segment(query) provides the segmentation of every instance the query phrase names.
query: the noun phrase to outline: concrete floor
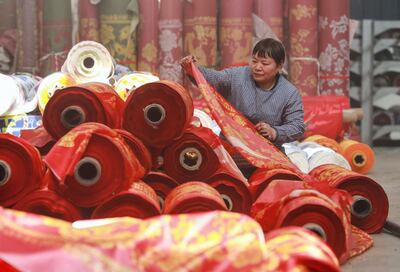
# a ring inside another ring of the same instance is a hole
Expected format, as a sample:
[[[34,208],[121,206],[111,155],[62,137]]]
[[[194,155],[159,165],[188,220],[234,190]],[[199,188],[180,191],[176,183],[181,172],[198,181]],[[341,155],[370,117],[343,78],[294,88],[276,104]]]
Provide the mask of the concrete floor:
[[[342,268],[344,272],[362,272],[383,271],[387,272],[392,271],[400,271],[400,238],[384,233],[372,235],[374,242],[374,246],[364,253],[349,260]],[[382,185],[389,198],[389,220],[394,222],[400,225],[400,147],[376,147],[374,149],[376,157],[375,168],[367,175],[373,178]]]

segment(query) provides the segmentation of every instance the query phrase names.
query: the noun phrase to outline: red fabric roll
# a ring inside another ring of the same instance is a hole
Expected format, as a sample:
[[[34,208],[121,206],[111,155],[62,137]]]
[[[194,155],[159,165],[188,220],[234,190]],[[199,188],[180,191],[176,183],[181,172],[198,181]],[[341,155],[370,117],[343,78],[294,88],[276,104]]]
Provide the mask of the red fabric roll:
[[[321,237],[331,248],[342,263],[348,259],[350,253],[351,231],[351,225],[349,219],[349,215],[344,212],[349,210],[351,199],[347,192],[336,190],[326,186],[327,190],[323,193],[305,186],[303,182],[286,180],[275,180],[270,185],[259,197],[252,206],[251,214],[261,225],[265,232],[285,226],[303,226],[318,233]]]
[[[253,173],[249,179],[250,186],[249,189],[253,197],[253,199],[257,199],[260,195],[268,186],[273,180],[294,180],[299,181],[303,180],[303,176],[301,176],[288,170],[282,169],[275,169],[269,170],[260,168],[253,172]]]
[[[172,214],[187,213],[204,212],[218,210],[222,210],[226,211],[227,208],[220,194],[214,188],[209,185],[205,183],[196,181],[192,181],[178,186],[170,192],[165,201],[164,214]]]
[[[225,173],[218,173],[209,178],[205,182],[210,185],[219,192],[223,199],[229,211],[247,214],[249,214],[252,203],[252,197],[249,190],[249,184],[245,181],[241,179],[235,178],[233,175]]]
[[[349,96],[349,69],[350,61],[349,28],[349,0],[341,0],[337,1],[319,1],[319,27],[318,38],[320,70],[320,92],[321,94]]]
[[[0,2],[0,36],[6,31],[11,29],[15,29],[17,24],[16,17],[16,1],[14,0],[5,0]]]
[[[6,207],[10,207],[20,200],[23,197],[42,186],[42,176],[43,178],[45,168],[43,164],[38,150],[26,141],[10,134],[6,134],[0,133],[0,140],[0,205]]]
[[[144,174],[145,175],[149,172],[152,166],[152,158],[150,153],[146,146],[143,144],[141,140],[136,137],[132,134],[125,130],[120,129],[116,129],[116,131],[120,134],[136,156],[143,167],[145,171]]]
[[[161,214],[159,203],[155,191],[148,185],[142,182],[134,182],[128,190],[121,192],[102,203],[93,211],[92,218],[101,218],[122,217],[127,216],[135,218],[145,219],[151,217],[156,216]]]
[[[283,1],[279,0],[254,0],[254,13],[259,17],[265,21],[271,28],[276,36],[283,42],[284,37],[283,32]]]
[[[292,0],[288,2],[289,8],[289,26],[290,48],[290,60],[289,64],[290,70],[290,76],[293,83],[299,90],[302,96],[314,96],[319,95],[318,90],[318,8],[318,0]]]
[[[87,83],[65,88],[56,92],[47,104],[43,114],[43,125],[48,132],[53,138],[58,139],[64,135],[72,128],[84,122],[95,122],[102,123],[112,128],[120,128],[122,121],[122,112],[124,105],[123,101],[113,89],[109,85],[102,83]]]
[[[90,40],[98,42],[100,41],[99,32],[100,27],[98,6],[91,3],[91,0],[80,0],[79,3],[79,40],[82,41],[86,40]]]
[[[247,64],[251,55],[252,45],[252,1],[244,0],[221,0],[220,15],[220,24],[219,28],[220,38],[221,64],[222,68],[231,67],[231,66]]]
[[[218,136],[213,133],[210,129],[202,127],[192,127],[185,132],[182,137],[167,147],[164,151],[164,168],[166,173],[179,182],[184,182],[192,180],[204,181],[213,175],[222,172],[231,174],[236,178],[244,181],[246,180],[228,153],[223,146]]]
[[[116,194],[130,187],[131,183],[143,177],[144,173],[144,169],[141,165],[133,152],[121,136],[117,132],[102,124],[98,123],[84,123],[73,129],[60,139],[44,159],[45,162],[54,174],[56,178],[55,190],[61,195],[79,207],[93,207],[99,204],[105,200],[111,195]]]
[[[159,48],[158,47],[158,0],[139,0],[140,21],[138,28],[138,71],[146,71],[156,75],[158,75],[159,62],[158,55]]]
[[[2,272],[21,272],[15,268],[8,263],[0,259],[0,268]]]
[[[351,220],[352,224],[368,233],[378,233],[383,227],[387,218],[389,205],[387,196],[383,188],[371,178],[367,176],[359,174],[355,172],[347,170],[336,165],[332,165],[322,165],[312,170],[309,174],[322,182],[324,182],[334,187],[348,191],[353,196],[352,212],[352,216]]]
[[[40,126],[35,129],[29,129],[21,130],[21,133],[20,138],[24,139],[25,140],[37,148],[42,156],[46,155],[54,145],[56,142],[48,133],[46,129],[42,126]]]
[[[189,125],[193,115],[193,102],[188,92],[179,84],[175,82],[164,80],[143,85],[135,90],[127,99],[123,115],[123,128],[141,139],[146,146],[162,148],[175,139],[180,137],[183,133],[184,129]]]
[[[179,83],[182,83],[183,76],[179,62],[183,56],[183,43],[182,39],[183,23],[183,1],[179,0],[163,0],[160,4],[160,14],[158,23],[159,29],[160,64],[159,71],[161,79],[175,81]]]

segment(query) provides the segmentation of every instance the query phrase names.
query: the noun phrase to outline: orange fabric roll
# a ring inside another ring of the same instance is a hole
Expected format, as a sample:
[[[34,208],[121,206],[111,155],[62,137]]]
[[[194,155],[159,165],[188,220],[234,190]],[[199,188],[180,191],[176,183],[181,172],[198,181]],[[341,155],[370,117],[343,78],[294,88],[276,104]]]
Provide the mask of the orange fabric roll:
[[[209,185],[205,183],[197,181],[192,181],[178,186],[170,192],[165,201],[164,212],[165,214],[169,214],[190,213],[211,211],[218,210],[222,210],[226,212],[227,208],[219,192]]]
[[[118,193],[129,188],[131,183],[143,177],[144,173],[144,169],[135,155],[118,132],[100,123],[84,123],[73,129],[60,139],[46,156],[44,160],[48,167],[56,177],[55,186],[55,190],[61,195],[79,207],[93,207],[103,202],[110,196]]]
[[[96,207],[92,214],[92,218],[105,218],[129,216],[130,217],[144,219],[161,214],[160,206],[155,191],[148,185],[142,182],[133,182],[129,190],[123,191],[105,201]]]
[[[6,134],[0,133],[0,140],[0,205],[6,207],[10,207],[19,201],[23,197],[42,186],[42,178],[44,174],[45,168],[38,151],[30,144],[26,141],[10,134]]]
[[[353,199],[352,208],[351,206],[352,216],[351,221],[353,225],[369,233],[374,233],[378,232],[382,229],[387,218],[389,205],[387,196],[383,188],[371,178],[335,165],[327,164],[329,165],[322,165],[312,170],[309,174],[319,180],[339,189],[347,190],[352,195]]]
[[[180,84],[170,81],[165,80],[161,81],[148,83],[139,87],[130,95],[126,101],[123,117],[123,128],[135,135],[140,139],[148,146],[161,148],[165,146],[175,139],[180,137],[183,133],[185,128],[189,125],[193,115],[193,103],[189,93]]]
[[[375,156],[374,152],[371,147],[366,144],[352,140],[344,140],[340,142],[340,146],[342,150],[341,154],[346,158],[350,165],[353,171],[363,174],[368,173],[374,167],[375,161]]]
[[[95,122],[102,123],[112,128],[121,128],[122,113],[124,102],[118,95],[111,86],[103,83],[87,83],[65,88],[57,91],[49,101],[45,108],[43,115],[43,125],[53,138],[58,139],[64,135],[72,128],[84,122]]]
[[[313,142],[318,143],[318,144],[329,148],[340,154],[342,154],[342,149],[340,144],[335,140],[322,135],[312,135],[303,140],[306,142]]]

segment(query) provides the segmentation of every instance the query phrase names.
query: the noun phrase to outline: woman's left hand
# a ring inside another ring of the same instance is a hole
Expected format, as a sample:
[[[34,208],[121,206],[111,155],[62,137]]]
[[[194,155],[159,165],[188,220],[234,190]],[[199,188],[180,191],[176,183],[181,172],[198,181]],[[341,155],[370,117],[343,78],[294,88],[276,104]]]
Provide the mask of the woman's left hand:
[[[258,133],[262,135],[264,137],[271,141],[273,141],[276,139],[277,135],[277,133],[275,129],[273,128],[268,124],[264,122],[260,122],[256,124],[255,127]]]

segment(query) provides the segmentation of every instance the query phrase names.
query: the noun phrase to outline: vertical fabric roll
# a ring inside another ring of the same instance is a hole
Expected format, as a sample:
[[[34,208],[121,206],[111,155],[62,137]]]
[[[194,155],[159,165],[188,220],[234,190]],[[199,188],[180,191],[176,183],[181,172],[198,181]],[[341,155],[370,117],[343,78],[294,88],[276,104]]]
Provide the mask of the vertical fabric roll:
[[[144,219],[162,214],[156,194],[152,188],[143,182],[133,182],[129,190],[123,191],[111,197],[96,207],[92,214],[91,218],[103,218],[122,217],[127,216],[135,218]]]
[[[98,5],[92,4],[92,0],[80,0],[79,3],[79,40],[82,41],[86,40],[90,40],[98,42],[100,41],[100,29],[99,16]]]
[[[61,138],[46,156],[44,160],[46,164],[56,178],[55,185],[55,189],[59,194],[79,207],[94,207],[105,201],[110,196],[118,193],[129,188],[132,183],[143,177],[144,173],[144,169],[139,162],[135,155],[118,132],[100,123],[85,123],[73,129]]]
[[[104,124],[112,128],[121,128],[122,118],[122,113],[124,102],[113,89],[109,85],[102,83],[85,83],[78,85],[68,87],[56,92],[47,104],[43,114],[43,125],[48,132],[54,139],[58,139],[64,135],[70,130],[80,124],[87,122],[96,122]]]
[[[318,38],[320,70],[320,94],[349,96],[349,70],[350,60],[349,37],[349,9],[350,5],[348,0],[340,0],[335,2],[331,1],[319,1],[319,29]]]
[[[130,132],[142,140],[144,144],[151,147],[162,148],[182,135],[184,131],[189,125],[193,115],[193,102],[188,92],[178,83],[166,80],[153,82],[143,85],[137,89],[130,95],[126,101],[123,116],[123,128]]]
[[[219,29],[220,36],[221,64],[222,68],[238,65],[244,65],[248,64],[251,55],[252,45],[252,1],[244,0],[221,0],[220,24]]]
[[[159,49],[158,44],[158,19],[159,13],[158,9],[159,1],[155,0],[139,0],[139,4],[140,18],[138,29],[138,38],[137,42],[138,52],[138,71],[145,71],[157,75],[159,74],[159,64],[158,53]]]
[[[218,210],[226,211],[227,208],[219,192],[209,185],[205,183],[197,181],[193,181],[180,185],[172,190],[165,200],[164,213],[167,214],[192,213],[199,212],[204,212]]]
[[[17,0],[17,7],[16,11],[17,19],[17,49],[18,47],[17,55],[17,72],[27,72],[33,74],[37,74],[39,67],[39,15],[37,2],[33,1]]]
[[[298,89],[302,96],[314,96],[319,95],[318,88],[318,74],[319,70],[318,59],[318,0],[289,0],[289,28],[290,46],[289,57],[290,77],[293,83]]]
[[[110,52],[116,61],[118,63],[127,66],[132,70],[136,70],[137,64],[136,46],[137,34],[136,30],[139,20],[139,13],[137,0],[103,0],[99,3],[100,17],[100,41]]]
[[[374,167],[375,161],[375,156],[374,152],[370,146],[366,144],[352,140],[344,140],[340,142],[340,146],[342,150],[342,155],[346,158],[350,165],[353,171],[363,174],[367,173]]]
[[[0,205],[6,207],[10,207],[20,200],[22,198],[42,186],[42,179],[45,169],[38,151],[30,144],[26,141],[10,134],[6,134],[0,133],[0,140]]]
[[[174,81],[182,84],[183,76],[179,62],[183,56],[183,39],[182,35],[183,29],[183,0],[163,0],[160,4],[160,13],[158,25],[159,29],[160,66],[159,73],[161,79]]]
[[[72,25],[71,2],[62,0],[41,0],[39,8],[42,13],[41,37],[40,62],[40,71],[42,76],[45,76],[53,72],[59,71],[65,59],[68,52],[72,46]]]
[[[279,0],[254,0],[254,13],[270,26],[274,33],[277,37],[279,39],[283,42],[284,37],[283,32],[283,1]]]
[[[353,201],[351,209],[352,213],[351,221],[353,225],[369,233],[375,233],[380,231],[383,227],[388,215],[388,209],[389,205],[387,196],[383,188],[375,181],[371,178],[343,168],[335,165],[322,165],[312,170],[309,174],[319,180],[339,189],[347,190],[352,195]]]
[[[3,0],[1,1],[0,2],[0,36],[7,30],[16,28],[16,1],[14,0]]]

